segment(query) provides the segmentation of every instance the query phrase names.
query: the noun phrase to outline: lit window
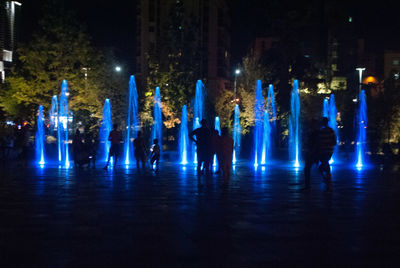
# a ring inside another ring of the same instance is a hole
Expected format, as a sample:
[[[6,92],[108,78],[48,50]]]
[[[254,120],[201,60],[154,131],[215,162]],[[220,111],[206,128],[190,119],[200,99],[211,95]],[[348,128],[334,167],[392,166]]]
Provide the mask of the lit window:
[[[399,59],[394,59],[393,61],[393,65],[397,66],[398,64],[399,66]]]

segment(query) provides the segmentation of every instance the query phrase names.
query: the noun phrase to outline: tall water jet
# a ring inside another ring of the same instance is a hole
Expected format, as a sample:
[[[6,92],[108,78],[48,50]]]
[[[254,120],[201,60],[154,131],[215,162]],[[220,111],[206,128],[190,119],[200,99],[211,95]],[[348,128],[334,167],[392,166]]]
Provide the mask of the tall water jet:
[[[161,101],[160,88],[156,86],[154,100],[154,105],[153,116],[154,120],[152,132],[152,139],[158,139],[159,145],[160,143],[160,148],[162,148],[162,108]]]
[[[266,110],[264,111],[263,130],[263,134],[262,153],[261,164],[264,165],[270,160],[271,138],[271,129],[268,110]]]
[[[35,139],[35,146],[36,160],[39,165],[44,165],[45,163],[45,141],[44,124],[43,107],[41,104],[39,107],[37,121],[37,129]]]
[[[181,122],[180,129],[179,142],[180,162],[181,164],[186,165],[188,162],[188,135],[187,116],[187,106],[183,105],[182,109]]]
[[[241,132],[240,117],[240,113],[239,106],[237,103],[235,106],[234,112],[234,116],[233,135],[234,144],[233,159],[233,164],[235,164],[240,153],[241,137]]]
[[[215,116],[214,129],[218,131],[218,135],[221,135],[220,119],[218,116],[216,118]],[[216,155],[214,155],[213,164],[213,166],[217,166],[217,159]]]
[[[366,132],[368,120],[367,115],[367,108],[365,91],[363,90],[362,89],[359,95],[359,103],[356,120],[357,120],[356,125],[357,129],[356,146],[356,167],[358,168],[362,168],[365,164],[366,142]]]
[[[263,138],[263,125],[264,105],[264,101],[262,93],[262,85],[261,80],[257,80],[256,91],[256,96],[254,108],[255,117],[254,138],[254,166],[258,166],[261,156],[262,150],[260,150],[260,146],[262,142]]]
[[[293,84],[293,88],[291,94],[291,111],[289,119],[289,158],[293,163],[294,167],[300,167],[300,110],[300,104],[299,89],[298,80],[294,80]]]
[[[63,80],[61,87],[61,92],[59,104],[58,125],[58,144],[59,152],[58,156],[60,164],[68,168],[70,164],[69,159],[68,135],[68,121],[69,117],[68,106],[68,97],[69,93],[68,92],[67,81]]]
[[[103,106],[102,120],[100,129],[99,134],[99,159],[106,161],[107,161],[111,143],[108,139],[110,133],[112,129],[111,103],[109,99],[105,99],[104,108]]]
[[[58,100],[57,95],[54,95],[52,98],[51,107],[49,113],[49,126],[50,134],[53,135],[54,135],[54,130],[57,129],[58,119]]]
[[[204,85],[201,80],[198,80],[196,84],[195,96],[193,110],[193,130],[201,126],[199,122],[205,117],[204,110]],[[196,147],[193,143],[192,148],[194,163],[197,163],[197,160]]]
[[[336,135],[336,142],[338,145],[339,141],[339,135],[338,131],[336,117],[337,119],[337,111],[335,102],[335,98],[334,94],[332,94],[330,95],[329,106],[329,127],[331,127],[334,131]],[[333,163],[335,162],[338,157],[338,146],[335,146],[333,155],[330,162]]]
[[[323,103],[323,107],[322,116],[328,118],[329,118],[329,110],[330,106],[329,108],[330,104],[329,106],[329,100],[328,98],[324,98]]]
[[[124,147],[124,152],[125,164],[128,165],[130,164],[130,160],[133,159],[133,144],[130,139],[136,137],[136,132],[139,127],[138,110],[138,97],[134,74],[130,76],[129,85],[128,108],[128,114],[127,118],[126,131]]]
[[[275,100],[275,96],[273,86],[271,83],[268,90],[268,95],[266,109],[269,113],[270,131],[270,144],[269,153],[271,158],[272,156],[274,146],[272,145],[276,144],[277,140],[277,125],[276,127],[277,116]]]

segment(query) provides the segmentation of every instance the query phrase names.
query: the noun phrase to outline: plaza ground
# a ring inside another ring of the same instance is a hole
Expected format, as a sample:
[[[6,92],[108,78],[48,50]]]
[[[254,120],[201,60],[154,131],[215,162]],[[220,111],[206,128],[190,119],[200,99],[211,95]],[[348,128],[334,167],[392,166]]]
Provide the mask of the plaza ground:
[[[360,171],[345,165],[333,167],[333,193],[326,193],[318,173],[314,169],[311,191],[302,191],[303,173],[283,163],[279,163],[256,170],[247,162],[237,166],[229,184],[216,176],[202,177],[199,185],[194,167],[189,166],[185,168],[175,163],[162,163],[160,174],[149,173],[139,176],[135,168],[127,169],[121,166],[115,171],[106,171],[102,169],[60,169],[55,166],[42,168],[29,167],[25,169],[11,164],[1,167],[0,194],[0,267],[264,267],[285,266],[308,267],[356,267],[360,266],[391,267],[398,266],[400,255],[400,178],[398,165],[375,165]]]

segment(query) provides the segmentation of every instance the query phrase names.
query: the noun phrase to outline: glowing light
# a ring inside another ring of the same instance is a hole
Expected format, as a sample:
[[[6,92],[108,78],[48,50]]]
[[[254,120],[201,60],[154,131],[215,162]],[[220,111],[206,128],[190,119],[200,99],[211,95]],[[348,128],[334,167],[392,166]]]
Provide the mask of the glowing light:
[[[138,97],[135,79],[134,75],[131,75],[129,82],[128,115],[127,120],[127,124],[124,147],[125,159],[125,164],[128,165],[130,164],[130,155],[133,150],[132,145],[131,138],[135,137],[136,131],[139,127],[138,112]]]
[[[120,66],[116,66],[115,69],[115,71],[120,72],[122,70]]]
[[[300,104],[299,89],[298,80],[294,80],[292,93],[291,94],[291,113],[289,119],[289,152],[290,160],[294,162],[294,167],[300,167],[300,140],[299,142],[300,136]]]
[[[236,69],[235,72],[236,76],[237,75],[241,73],[240,69]]]

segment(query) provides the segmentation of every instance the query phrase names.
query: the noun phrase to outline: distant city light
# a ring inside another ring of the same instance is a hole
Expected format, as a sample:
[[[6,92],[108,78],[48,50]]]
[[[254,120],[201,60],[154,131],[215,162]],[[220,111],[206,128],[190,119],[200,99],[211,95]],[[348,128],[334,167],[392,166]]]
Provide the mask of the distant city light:
[[[352,17],[349,17],[348,21],[351,23],[352,21]]]
[[[115,71],[120,72],[122,70],[120,66],[116,66],[115,69]]]
[[[235,74],[238,74],[236,75],[240,74],[241,70],[240,72],[240,69],[236,69],[235,72]]]

